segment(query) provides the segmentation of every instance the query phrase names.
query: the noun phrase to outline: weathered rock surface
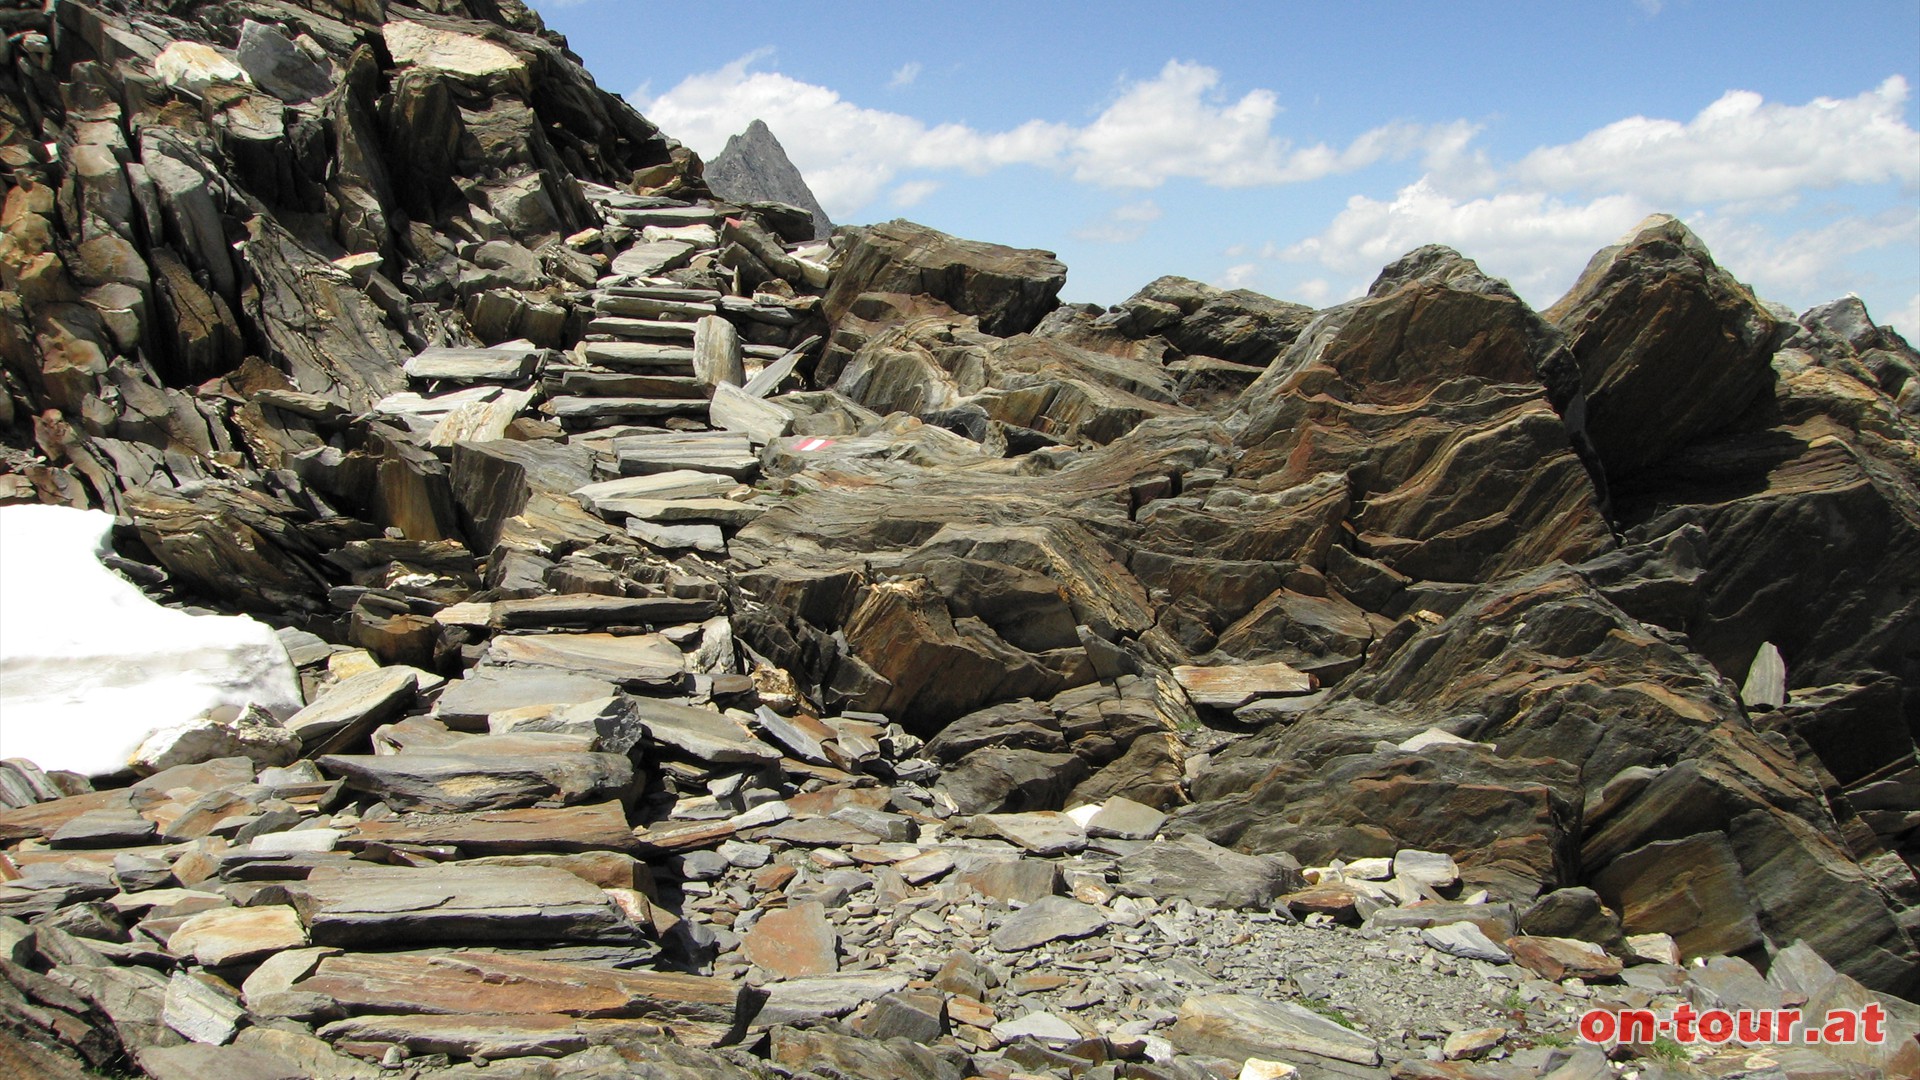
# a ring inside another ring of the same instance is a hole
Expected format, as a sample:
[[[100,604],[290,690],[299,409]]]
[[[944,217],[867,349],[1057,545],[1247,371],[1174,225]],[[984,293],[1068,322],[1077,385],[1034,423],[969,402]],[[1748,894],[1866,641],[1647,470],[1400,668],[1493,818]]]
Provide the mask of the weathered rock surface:
[[[1048,253],[959,240],[906,221],[894,221],[855,230],[824,304],[831,319],[852,309],[860,294],[887,293],[930,296],[962,314],[979,317],[981,332],[1003,338],[1032,329],[1053,306],[1065,280],[1066,268]]]
[[[392,867],[343,868],[335,872],[314,874],[287,891],[315,944],[366,946],[411,941],[546,941],[623,936],[631,931],[603,892],[564,870],[536,867],[446,867],[418,868]]]

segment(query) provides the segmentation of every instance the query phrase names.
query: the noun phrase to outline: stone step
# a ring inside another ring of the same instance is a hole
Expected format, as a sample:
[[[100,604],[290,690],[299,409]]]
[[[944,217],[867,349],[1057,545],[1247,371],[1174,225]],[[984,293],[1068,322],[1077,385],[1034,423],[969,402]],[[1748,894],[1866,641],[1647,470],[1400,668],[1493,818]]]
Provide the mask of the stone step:
[[[550,396],[628,397],[705,400],[708,388],[690,376],[663,375],[575,369],[548,370],[542,386]]]
[[[642,498],[607,498],[597,502],[597,512],[610,519],[636,519],[663,524],[710,523],[735,529],[745,526],[764,512],[764,507],[723,498],[688,498],[666,499]]]
[[[585,363],[621,371],[676,372],[692,373],[695,351],[690,345],[680,345],[640,342],[589,341],[582,344],[575,354]]]
[[[674,239],[640,243],[623,251],[612,260],[611,268],[615,274],[642,276],[657,274],[685,266],[700,248],[692,243]]]
[[[710,422],[717,428],[745,434],[757,445],[765,445],[790,433],[796,419],[791,412],[777,403],[764,400],[730,384],[721,383],[714,386],[709,414]]]
[[[674,241],[692,243],[701,248],[716,248],[720,241],[719,232],[710,224],[691,224],[691,225],[669,226],[650,225],[643,228],[641,232],[643,242]]]
[[[596,482],[571,492],[587,510],[597,512],[604,501],[626,499],[661,499],[708,498],[724,495],[738,488],[738,481],[714,473],[686,470],[679,470]]]
[[[543,412],[565,423],[592,424],[622,419],[668,416],[696,416],[707,412],[707,402],[698,399],[672,398],[563,396],[550,398],[541,408]]]
[[[465,348],[435,347],[424,350],[407,361],[403,367],[409,378],[418,381],[438,381],[458,383],[517,383],[533,377],[547,354],[547,350],[528,347]]]
[[[714,302],[707,302],[624,295],[609,292],[596,295],[593,306],[596,312],[609,315],[642,318],[656,318],[670,320],[691,320],[716,313]]]
[[[767,362],[779,360],[789,351],[786,347],[775,345],[743,344],[741,350],[744,357]]]
[[[715,290],[692,288],[673,283],[671,279],[645,279],[633,281],[616,276],[601,279],[603,283],[597,290],[599,294],[668,301],[709,304],[717,303],[725,294]]]
[[[689,549],[719,555],[726,554],[725,536],[719,525],[704,523],[667,524],[649,521],[641,518],[627,518],[626,525],[628,535],[659,550],[673,552]]]
[[[688,201],[655,195],[639,195],[583,180],[581,185],[589,202],[598,207],[628,210],[646,210],[668,208],[684,208],[694,205]]]
[[[670,342],[692,342],[696,323],[644,319],[614,316],[599,316],[590,321],[587,327],[587,335],[627,341]]]
[[[803,317],[792,309],[785,306],[759,303],[745,297],[722,297],[718,303],[722,314],[735,318],[741,318],[778,327],[791,327],[799,324]]]
[[[710,432],[706,433],[668,433],[626,436],[614,439],[613,448],[621,476],[635,476],[683,469],[720,474],[746,480],[758,472],[759,460],[748,438],[734,433]]]
[[[608,205],[604,210],[609,219],[633,229],[643,229],[649,226],[674,227],[693,225],[715,225],[725,217],[716,207],[706,206],[660,207],[652,208],[632,208]]]

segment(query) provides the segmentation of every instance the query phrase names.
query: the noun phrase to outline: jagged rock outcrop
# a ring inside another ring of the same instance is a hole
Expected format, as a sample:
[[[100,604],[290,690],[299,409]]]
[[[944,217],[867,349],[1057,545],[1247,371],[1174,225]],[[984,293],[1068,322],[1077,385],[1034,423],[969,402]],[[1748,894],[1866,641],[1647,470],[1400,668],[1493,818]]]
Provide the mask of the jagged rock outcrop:
[[[1606,471],[1618,483],[1659,462],[1678,449],[1729,428],[1774,378],[1768,362],[1777,329],[1774,320],[1748,289],[1713,263],[1700,239],[1674,218],[1658,215],[1639,225],[1621,243],[1598,252],[1568,293],[1542,314],[1564,332],[1579,370],[1587,432]]]
[[[730,137],[720,154],[706,164],[703,176],[715,194],[738,203],[770,202],[784,204],[807,212],[811,217],[811,238],[824,239],[832,233],[834,225],[779,141],[763,121],[755,118],[742,133]]]

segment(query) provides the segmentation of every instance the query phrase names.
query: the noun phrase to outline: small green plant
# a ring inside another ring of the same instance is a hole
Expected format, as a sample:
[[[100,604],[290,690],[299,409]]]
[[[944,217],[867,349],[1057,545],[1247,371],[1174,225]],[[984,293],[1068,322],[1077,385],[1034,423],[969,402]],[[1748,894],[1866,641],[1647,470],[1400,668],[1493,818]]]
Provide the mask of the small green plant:
[[[1684,1047],[1670,1036],[1664,1035],[1657,1035],[1652,1045],[1652,1052],[1657,1056],[1671,1062],[1680,1062],[1688,1059],[1688,1055]]]
[[[1555,1048],[1564,1048],[1570,1045],[1571,1041],[1566,1035],[1558,1033],[1545,1033],[1536,1036],[1536,1042],[1542,1045]]]
[[[1520,990],[1517,986],[1508,989],[1502,1000],[1502,1007],[1509,1012],[1524,1008],[1524,1001]]]
[[[1318,1014],[1348,1029],[1358,1031],[1358,1025],[1340,1009],[1325,998],[1310,997],[1302,999],[1301,1004]]]

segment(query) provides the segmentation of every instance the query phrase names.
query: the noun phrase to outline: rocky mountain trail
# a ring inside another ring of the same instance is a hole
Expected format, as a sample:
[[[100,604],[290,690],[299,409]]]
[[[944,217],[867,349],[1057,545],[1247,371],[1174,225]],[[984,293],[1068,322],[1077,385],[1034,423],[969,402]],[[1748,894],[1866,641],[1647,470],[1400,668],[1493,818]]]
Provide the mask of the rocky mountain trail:
[[[689,152],[591,81],[561,40],[513,0],[161,3],[65,1],[0,7],[1,502],[58,506],[141,604],[249,615],[278,668],[170,717],[158,692],[113,707],[154,719],[121,753],[74,693],[108,669],[10,651],[78,614],[7,604],[7,710],[72,708],[68,746],[0,765],[0,1062],[23,1075],[195,1077],[1406,1077],[1820,1076],[1920,1074],[1920,885],[1912,869],[1920,642],[1920,355],[1851,300],[1793,315],[1754,297],[1674,218],[1644,221],[1541,313],[1456,251],[1422,247],[1384,269],[1366,296],[1321,310],[1169,276],[1110,309],[1058,302],[1068,269],[1050,253],[959,239],[905,220],[834,229],[791,199],[730,201]],[[1587,1009],[1664,1009],[1884,1007],[1892,1037],[1878,1046],[1583,1044],[1574,1025]]]

